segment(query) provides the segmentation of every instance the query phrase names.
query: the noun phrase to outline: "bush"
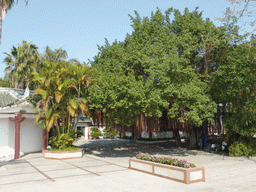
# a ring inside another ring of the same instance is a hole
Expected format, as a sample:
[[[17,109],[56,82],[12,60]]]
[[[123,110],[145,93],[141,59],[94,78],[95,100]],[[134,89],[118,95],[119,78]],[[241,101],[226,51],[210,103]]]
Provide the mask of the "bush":
[[[74,145],[71,144],[76,140],[67,134],[62,134],[59,136],[52,136],[49,140],[49,144],[53,145],[52,146],[52,148],[59,149],[63,149],[63,150]]]
[[[100,137],[98,136],[103,136],[103,135],[99,129],[95,127],[93,127],[89,130],[91,130],[91,132],[90,136],[94,139],[96,139]]]
[[[256,141],[252,139],[252,140],[239,139],[239,141],[235,141],[229,148],[229,156],[239,157],[240,156],[245,156],[247,157],[256,155],[256,148],[255,150],[256,145]]]
[[[51,151],[76,151],[80,148],[73,146],[69,146],[71,147],[68,147],[64,149],[51,148]]]
[[[116,130],[115,132],[114,129],[110,128],[111,127],[106,127],[103,131],[104,135],[108,138],[112,138],[111,139],[115,138],[115,137],[117,134]]]
[[[245,144],[239,141],[235,141],[229,148],[229,156],[236,156],[234,157],[243,156],[248,156],[250,152],[250,150],[244,145]]]
[[[69,136],[74,139],[75,139],[82,136],[83,135],[83,131],[81,129],[77,129],[77,131],[75,131],[71,129],[70,131],[69,129]]]
[[[129,136],[122,136],[121,139],[131,139],[133,137]]]
[[[77,137],[81,137],[83,135],[83,131],[81,129],[77,129],[77,133],[76,131]]]

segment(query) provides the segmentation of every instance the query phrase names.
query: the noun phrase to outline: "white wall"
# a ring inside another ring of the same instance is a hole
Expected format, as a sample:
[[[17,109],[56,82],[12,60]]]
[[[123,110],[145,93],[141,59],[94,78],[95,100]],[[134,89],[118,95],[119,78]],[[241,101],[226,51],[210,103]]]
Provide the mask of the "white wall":
[[[173,131],[168,131],[166,132],[154,132],[153,131],[152,136],[153,140],[155,138],[172,138],[173,136]],[[142,138],[149,138],[149,133],[147,132],[142,132],[141,135]],[[187,137],[187,133],[183,131],[179,131],[180,137]]]
[[[8,142],[9,126],[9,120],[5,118],[0,118],[0,148],[4,146],[8,146]]]
[[[84,138],[87,139],[88,139],[88,126],[87,126],[83,128]]]
[[[41,126],[36,126],[35,121],[34,123],[34,118],[26,118],[22,123],[21,121],[20,140],[20,151],[24,153],[33,152],[38,152],[42,150],[42,130]],[[9,147],[14,148],[15,144],[15,123],[13,122],[9,122],[10,126],[9,133]]]
[[[8,146],[14,149],[15,149],[15,123],[10,121],[9,122],[9,131],[8,142]]]
[[[28,118],[21,122],[21,151],[25,153],[30,152],[34,152],[41,151],[42,149],[42,130],[41,126],[36,126],[35,121],[35,119]]]

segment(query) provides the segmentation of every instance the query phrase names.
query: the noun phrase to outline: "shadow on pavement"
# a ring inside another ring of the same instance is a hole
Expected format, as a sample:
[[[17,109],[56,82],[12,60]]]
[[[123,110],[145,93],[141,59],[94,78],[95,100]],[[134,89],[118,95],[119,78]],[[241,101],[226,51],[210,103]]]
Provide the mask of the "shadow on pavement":
[[[174,157],[177,156],[187,156],[192,155],[196,156],[196,155],[204,153],[206,155],[211,155],[211,154],[203,151],[195,150],[189,150],[187,147],[185,142],[182,143],[181,147],[177,147],[175,143],[175,141],[168,141],[164,143],[154,143],[150,144],[140,143],[136,143],[136,141],[132,140],[124,140],[115,139],[111,140],[94,140],[84,141],[85,143],[78,142],[76,145],[80,148],[84,148],[86,154],[91,154],[100,157],[122,158],[127,157],[131,158],[136,156],[139,153],[148,153],[154,155],[166,155]]]

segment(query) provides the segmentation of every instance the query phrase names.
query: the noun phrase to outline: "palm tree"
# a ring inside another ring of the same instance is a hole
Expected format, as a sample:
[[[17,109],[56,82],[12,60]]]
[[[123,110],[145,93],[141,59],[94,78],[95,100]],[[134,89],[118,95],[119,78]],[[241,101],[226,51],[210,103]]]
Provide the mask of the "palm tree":
[[[12,87],[17,88],[23,88],[23,86],[28,86],[30,81],[29,82],[29,77],[31,73],[39,68],[41,63],[41,58],[37,50],[39,48],[34,44],[26,42],[28,41],[23,41],[21,46],[19,43],[17,48],[13,46],[12,50],[11,48],[11,53],[3,53],[7,55],[4,59],[4,64],[5,62],[7,66],[5,70],[6,74],[6,76],[8,79]]]
[[[56,87],[55,83],[56,81],[56,77],[54,76],[55,70],[57,70],[56,66],[52,63],[48,63],[45,67],[46,70],[41,71],[41,73],[35,72],[31,73],[33,74],[33,81],[37,83],[40,87],[35,90],[35,95],[40,95],[40,100],[38,100],[36,105],[37,111],[36,123],[41,123],[45,129],[46,128],[49,131],[54,126],[58,128],[57,131],[58,135],[60,134],[60,130],[57,121],[60,116],[60,113],[53,96],[54,96],[54,92],[56,91]]]
[[[52,50],[48,47],[50,46],[47,46],[44,53],[44,58],[49,61],[56,62],[65,61],[68,56],[67,52],[61,48],[59,49]]]
[[[72,63],[68,62],[57,62],[45,61],[45,65],[43,69],[39,72],[33,72],[33,81],[37,83],[40,87],[35,90],[35,95],[39,95],[41,99],[37,103],[37,110],[38,114],[36,120],[39,123],[43,123],[44,127],[49,131],[51,128],[55,127],[59,136],[60,132],[61,132],[69,135],[69,131],[75,127],[79,118],[80,114],[85,114],[89,117],[89,109],[87,105],[86,96],[86,92],[92,78],[92,70],[90,67]]]
[[[0,10],[1,8],[0,12],[1,10],[0,15],[0,44],[1,42],[1,38],[2,26],[2,22],[5,16],[5,13],[7,13],[7,11],[11,9],[11,8],[14,4],[15,0],[0,0]],[[28,1],[29,0],[25,0],[27,6]],[[18,3],[18,0],[17,1]]]

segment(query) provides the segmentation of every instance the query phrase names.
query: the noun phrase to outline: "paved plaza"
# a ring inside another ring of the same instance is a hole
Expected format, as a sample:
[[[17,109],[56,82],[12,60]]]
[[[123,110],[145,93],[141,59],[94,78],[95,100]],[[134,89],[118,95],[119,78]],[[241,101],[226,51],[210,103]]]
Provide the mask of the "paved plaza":
[[[163,192],[176,191],[256,191],[256,157],[249,158],[241,157],[237,158],[213,154],[204,151],[190,150],[183,147],[177,148],[174,142],[168,142],[160,144],[139,144],[133,141],[127,140],[119,140],[94,140],[90,141],[80,140],[75,144],[85,149],[85,153],[82,159],[56,160],[45,159],[41,153],[35,153],[27,154],[18,160],[6,160],[0,159],[0,192],[35,191],[101,191],[132,191],[159,191]],[[183,158],[200,167],[205,167],[206,175],[206,182],[201,182],[188,185],[170,180],[128,169],[128,160],[141,152],[145,153],[147,152],[154,155],[164,155]]]

